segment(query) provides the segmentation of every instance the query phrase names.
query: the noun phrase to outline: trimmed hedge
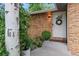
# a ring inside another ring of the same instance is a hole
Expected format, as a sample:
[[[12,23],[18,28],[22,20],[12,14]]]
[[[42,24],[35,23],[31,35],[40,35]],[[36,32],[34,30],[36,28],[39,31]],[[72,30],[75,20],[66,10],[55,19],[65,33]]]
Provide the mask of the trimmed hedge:
[[[47,40],[49,40],[51,36],[51,32],[47,31],[43,31],[45,32],[42,32],[42,39]]]

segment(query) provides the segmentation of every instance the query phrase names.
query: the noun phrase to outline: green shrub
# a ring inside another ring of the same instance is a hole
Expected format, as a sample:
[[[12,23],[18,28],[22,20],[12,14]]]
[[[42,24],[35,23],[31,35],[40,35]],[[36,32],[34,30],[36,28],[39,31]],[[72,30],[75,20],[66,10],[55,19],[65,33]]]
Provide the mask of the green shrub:
[[[5,44],[5,25],[4,21],[5,23],[4,18],[3,20],[0,16],[0,56],[4,56],[8,55],[8,52],[6,51]]]
[[[0,6],[0,56],[7,56],[8,54],[7,50],[6,52],[5,43],[5,15],[4,11],[5,13],[4,6],[2,3]],[[2,8],[1,6],[2,4]]]
[[[28,37],[25,38],[25,36],[23,40],[22,39],[20,43],[21,45],[21,50],[26,50],[30,48],[31,46],[31,42],[32,42],[30,38]]]
[[[20,51],[21,49],[20,53],[21,52],[24,50],[26,50],[30,48],[31,46],[31,41],[29,37],[28,32],[29,24],[30,16],[28,12],[29,11],[27,11],[24,9],[22,4],[20,4],[20,9],[19,13],[20,19]]]
[[[42,39],[47,40],[49,40],[51,36],[51,32],[47,31],[43,31],[42,34]]]
[[[42,41],[40,37],[35,37],[37,38],[32,39],[32,45],[31,50],[35,49],[42,46],[43,41]]]
[[[47,31],[43,31],[45,32],[42,32],[42,35],[38,37],[32,39],[32,45],[31,50],[33,50],[37,48],[41,47],[44,41],[45,40],[49,40],[51,36],[51,32]]]

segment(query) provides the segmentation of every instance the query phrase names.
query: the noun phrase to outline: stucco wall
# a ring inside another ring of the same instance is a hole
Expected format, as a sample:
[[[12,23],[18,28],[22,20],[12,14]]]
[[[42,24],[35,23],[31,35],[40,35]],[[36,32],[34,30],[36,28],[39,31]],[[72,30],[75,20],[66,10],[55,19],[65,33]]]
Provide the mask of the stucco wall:
[[[68,29],[67,32],[67,37],[68,41],[67,39],[68,43],[68,47],[70,51],[73,55],[79,55],[79,4],[74,4],[70,3],[72,4],[68,4],[67,11],[67,26],[68,24],[67,29]]]
[[[51,21],[52,20],[48,20],[48,13],[40,13],[42,14],[31,15],[30,27],[28,33],[30,36],[34,38],[35,37],[40,36],[42,32],[46,30],[51,32],[52,28],[51,30],[51,24],[52,26]]]

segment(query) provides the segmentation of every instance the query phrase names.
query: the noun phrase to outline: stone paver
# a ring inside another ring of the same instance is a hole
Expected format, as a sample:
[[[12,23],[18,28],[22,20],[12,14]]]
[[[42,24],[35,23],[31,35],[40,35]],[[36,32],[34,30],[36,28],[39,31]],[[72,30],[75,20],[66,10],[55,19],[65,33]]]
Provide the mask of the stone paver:
[[[64,43],[57,42],[47,41],[48,42],[44,42],[42,47],[40,48],[34,49],[36,50],[31,51],[31,56],[70,56],[71,55],[68,50],[67,47],[68,46]]]

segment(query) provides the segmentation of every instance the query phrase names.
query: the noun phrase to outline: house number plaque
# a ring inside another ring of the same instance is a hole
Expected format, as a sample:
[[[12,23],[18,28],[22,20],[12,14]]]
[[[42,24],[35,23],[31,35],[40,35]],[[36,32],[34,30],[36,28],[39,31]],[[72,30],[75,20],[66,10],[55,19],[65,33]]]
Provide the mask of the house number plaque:
[[[13,29],[8,29],[7,32],[8,37],[15,37],[15,31],[14,33]]]

